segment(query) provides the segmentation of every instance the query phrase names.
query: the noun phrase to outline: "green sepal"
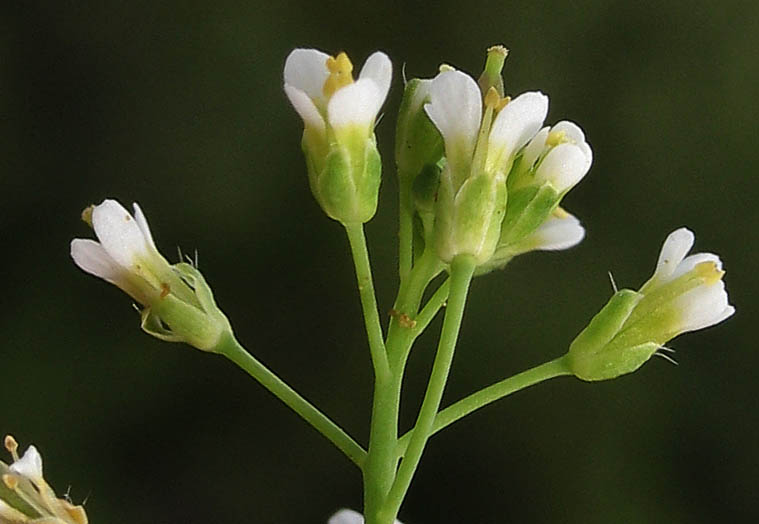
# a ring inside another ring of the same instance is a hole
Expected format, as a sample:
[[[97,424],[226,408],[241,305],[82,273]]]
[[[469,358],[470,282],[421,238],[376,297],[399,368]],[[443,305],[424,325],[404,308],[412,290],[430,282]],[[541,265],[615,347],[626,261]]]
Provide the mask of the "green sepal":
[[[412,186],[412,192],[416,211],[421,214],[434,214],[435,206],[440,183],[441,168],[436,164],[432,165],[426,165],[415,179]]]
[[[648,342],[637,344],[616,344],[615,340],[633,311],[645,296],[632,290],[621,290],[614,294],[607,304],[593,318],[588,325],[575,339],[570,346],[566,362],[574,375],[583,380],[590,381],[606,380],[635,371],[653,355],[660,346],[657,342]]]
[[[172,342],[184,342],[204,351],[214,352],[222,334],[232,332],[229,321],[216,304],[211,290],[201,273],[191,265],[184,262],[171,266],[180,277],[193,291],[199,305],[190,304],[174,295],[169,288],[167,293],[161,295],[141,311],[141,327],[147,333],[162,340]]]
[[[368,138],[363,147],[357,151],[335,144],[326,158],[324,169],[317,179],[315,196],[327,215],[343,223],[364,223],[370,220],[376,212],[381,175],[381,159],[373,140]]]
[[[406,83],[400,107],[396,129],[395,157],[400,183],[410,184],[426,166],[435,164],[444,156],[444,145],[442,137],[424,110],[424,104],[429,100],[420,89],[424,89],[421,79],[412,79]]]
[[[524,187],[513,192],[509,196],[509,203],[501,231],[501,237],[499,241],[499,247],[514,245],[539,228],[560,203],[560,194],[549,184],[545,184],[539,187],[533,186]]]
[[[438,194],[438,203],[434,226],[436,247],[438,254],[443,261],[448,263],[457,255],[472,255],[478,264],[486,263],[494,253],[500,234],[500,229],[506,209],[507,193],[505,183],[498,177],[482,174],[467,179],[454,195],[452,181],[443,177]]]

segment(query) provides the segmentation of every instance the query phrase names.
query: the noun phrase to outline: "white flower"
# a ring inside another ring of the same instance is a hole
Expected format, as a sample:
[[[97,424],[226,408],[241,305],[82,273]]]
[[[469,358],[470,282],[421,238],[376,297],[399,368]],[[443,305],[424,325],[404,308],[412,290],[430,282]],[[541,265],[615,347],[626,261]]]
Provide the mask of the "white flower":
[[[491,122],[483,122],[482,94],[476,82],[467,74],[454,70],[446,70],[437,75],[430,86],[430,101],[426,106],[427,114],[443,136],[447,159],[456,169],[465,169],[471,165],[476,145],[483,125],[490,126],[482,131],[485,135],[487,142],[479,147],[486,147],[485,169],[491,172],[507,171],[515,155],[535,134],[541,127],[548,111],[548,98],[540,92],[527,92],[506,103]],[[506,101],[494,101],[501,104]]]
[[[522,155],[521,166],[527,169],[535,169],[535,181],[541,183],[550,182],[557,191],[561,193],[570,189],[580,181],[587,173],[592,163],[593,157],[591,148],[587,143],[583,132],[577,124],[567,121],[562,121],[550,128],[546,127],[540,130],[525,148]]]
[[[22,457],[12,463],[9,468],[11,472],[23,477],[33,482],[40,483],[43,479],[42,458],[35,446],[30,445],[25,452]]]
[[[134,217],[115,200],[104,200],[101,204],[91,209],[91,223],[99,242],[88,239],[74,239],[71,243],[71,255],[76,264],[84,271],[116,285],[143,305],[149,304],[155,294],[162,292],[162,285],[171,272],[168,262],[158,253],[145,217],[137,203],[134,204]]]
[[[355,511],[348,509],[341,509],[336,513],[328,520],[328,524],[364,524],[364,517],[359,513]],[[399,520],[395,520],[394,523],[397,524],[402,524]]]
[[[352,65],[346,54],[342,53],[334,58],[320,51],[313,49],[294,49],[286,60],[284,71],[284,89],[291,103],[303,120],[307,129],[311,128],[324,135],[328,124],[335,132],[339,141],[343,131],[356,126],[368,135],[371,133],[376,117],[388,93],[392,75],[392,65],[386,54],[377,51],[367,59],[356,81],[352,77]]]
[[[728,303],[728,297],[722,278],[724,274],[721,260],[717,255],[710,253],[698,253],[686,256],[694,244],[694,234],[686,228],[680,228],[669,235],[665,241],[661,250],[654,275],[639,291],[645,296],[631,317],[631,321],[648,315],[654,315],[661,310],[674,312],[674,320],[669,329],[674,335],[705,328],[721,322],[734,314],[735,308]]]
[[[683,227],[670,234],[663,245],[654,275],[638,292],[627,289],[618,290],[608,302],[571,344],[567,358],[567,365],[577,377],[589,381],[604,380],[635,371],[654,355],[658,354],[672,360],[661,351],[673,351],[663,345],[680,334],[709,327],[730,317],[736,310],[730,305],[722,278],[724,273],[720,259],[714,254],[700,253],[685,257],[693,244],[694,234]]]

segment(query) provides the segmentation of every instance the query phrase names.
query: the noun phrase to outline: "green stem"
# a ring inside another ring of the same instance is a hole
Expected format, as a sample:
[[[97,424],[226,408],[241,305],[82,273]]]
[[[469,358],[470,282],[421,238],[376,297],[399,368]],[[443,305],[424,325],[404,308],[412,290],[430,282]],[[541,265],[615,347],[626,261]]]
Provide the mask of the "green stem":
[[[339,449],[355,464],[361,469],[366,456],[365,450],[340,427],[250,354],[239,343],[231,333],[223,336],[215,350],[228,358],[251,376],[321,433]]]
[[[371,269],[363,226],[363,224],[344,224],[349,241],[353,258],[360,297],[374,370],[376,377],[388,377],[390,372],[376,300]]]
[[[398,512],[420,460],[431,431],[440,404],[451,366],[465,307],[469,287],[476,264],[473,257],[466,255],[459,255],[451,262],[450,295],[437,351],[425,396],[421,406],[415,427],[417,428],[410,440],[406,455],[400,466],[396,478],[388,495],[384,510],[384,514],[395,516]]]
[[[479,409],[491,403],[523,389],[555,377],[572,375],[566,364],[565,355],[520,373],[485,388],[458,401],[441,411],[435,418],[430,435],[434,434],[453,423]],[[413,435],[416,430],[412,429],[399,439],[398,450],[398,455],[403,457]]]
[[[393,366],[391,361],[390,377],[378,376],[375,380],[374,396],[369,449],[364,468],[364,514],[367,524],[390,522],[394,519],[385,513],[385,502],[395,478],[398,459],[397,455],[398,419],[403,370]],[[405,349],[424,328],[415,319],[424,291],[431,280],[438,274],[442,267],[434,253],[428,252],[402,281],[395,307],[397,311],[391,321],[387,340],[386,351],[388,355],[405,353]],[[426,326],[434,315],[432,311],[434,302],[420,323]],[[443,293],[436,293],[438,303],[435,313],[444,300]]]
[[[444,306],[448,299],[450,287],[450,279],[447,279],[430,298],[427,303],[419,313],[415,320],[416,324],[413,326],[411,335],[412,341],[424,331],[437,314],[440,309]]]

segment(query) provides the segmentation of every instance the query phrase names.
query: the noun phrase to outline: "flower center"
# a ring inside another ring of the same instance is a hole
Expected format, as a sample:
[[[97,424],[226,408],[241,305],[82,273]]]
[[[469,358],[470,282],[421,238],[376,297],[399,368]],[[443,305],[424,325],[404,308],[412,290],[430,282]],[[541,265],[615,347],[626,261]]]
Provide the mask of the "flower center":
[[[352,75],[353,65],[345,52],[341,52],[335,57],[329,57],[326,62],[326,66],[330,74],[323,86],[323,94],[328,100],[339,89],[353,83],[353,79]]]

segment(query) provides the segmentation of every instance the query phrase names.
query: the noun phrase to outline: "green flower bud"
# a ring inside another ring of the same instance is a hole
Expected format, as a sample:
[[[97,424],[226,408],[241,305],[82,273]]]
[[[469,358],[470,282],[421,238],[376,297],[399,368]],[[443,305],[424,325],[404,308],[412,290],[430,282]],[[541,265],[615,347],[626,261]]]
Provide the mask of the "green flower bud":
[[[229,322],[215,304],[211,290],[198,270],[189,264],[181,263],[171,266],[157,250],[145,217],[138,205],[134,205],[135,215],[131,215],[115,200],[106,200],[83,215],[88,218],[100,242],[87,239],[74,239],[71,244],[71,256],[80,268],[121,288],[141,305],[142,328],[148,333],[164,340],[184,342],[204,351],[214,351],[223,334],[232,332]]]
[[[626,290],[618,291],[571,344],[567,357],[569,367],[578,378],[589,381],[605,380],[634,371],[659,351],[668,341],[682,333],[702,329],[723,321],[734,313],[735,309],[729,304],[722,277],[724,273],[718,256],[707,253],[700,253],[685,257],[693,244],[694,236],[689,230],[682,228],[670,234],[663,246],[654,276],[637,292]]]

